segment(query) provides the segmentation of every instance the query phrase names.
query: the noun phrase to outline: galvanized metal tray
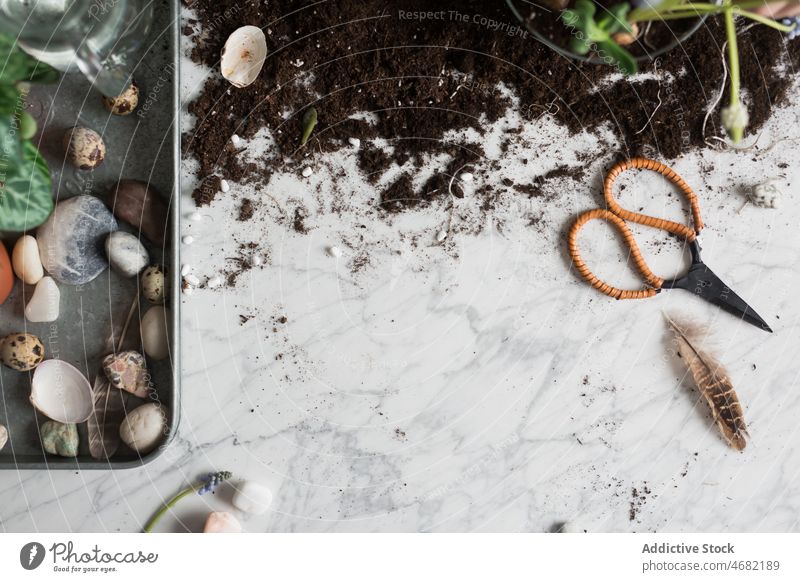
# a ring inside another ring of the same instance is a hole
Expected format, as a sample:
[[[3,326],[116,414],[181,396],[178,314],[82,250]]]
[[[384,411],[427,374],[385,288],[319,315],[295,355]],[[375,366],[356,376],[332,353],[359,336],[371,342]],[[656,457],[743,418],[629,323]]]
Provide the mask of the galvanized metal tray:
[[[135,179],[148,182],[160,191],[169,208],[167,243],[160,249],[148,244],[151,262],[166,265],[168,281],[166,306],[171,310],[170,357],[157,363],[147,359],[157,399],[169,410],[169,430],[160,446],[143,457],[123,445],[110,460],[94,460],[89,454],[86,422],[78,426],[81,440],[79,457],[72,459],[46,454],[41,445],[38,427],[48,419],[29,404],[31,373],[19,373],[0,365],[0,423],[9,429],[9,441],[0,453],[0,469],[115,469],[139,466],[159,456],[177,430],[180,406],[179,369],[179,315],[178,254],[180,133],[179,120],[179,5],[176,1],[155,4],[155,18],[146,48],[133,74],[140,91],[138,110],[127,116],[113,116],[103,107],[100,96],[80,73],[65,74],[58,85],[35,87],[29,98],[29,110],[40,123],[39,146],[50,167],[58,201],[80,194],[91,194],[107,202],[112,187],[119,179]],[[0,336],[22,331],[38,335],[46,346],[47,358],[57,357],[78,367],[92,383],[107,352],[104,346],[113,327],[124,321],[137,294],[138,279],[125,279],[108,269],[91,283],[80,287],[58,284],[61,292],[60,317],[56,323],[30,323],[23,317],[23,309],[34,289],[17,281],[11,296],[0,308]],[[65,128],[80,124],[98,131],[105,139],[108,153],[104,164],[92,172],[78,171],[65,162],[60,144]],[[10,253],[18,234],[0,233]],[[125,407],[129,410],[146,401],[130,397]],[[131,322],[132,334],[138,343],[138,317]],[[148,308],[143,298],[139,318]],[[136,231],[120,221],[121,230]]]

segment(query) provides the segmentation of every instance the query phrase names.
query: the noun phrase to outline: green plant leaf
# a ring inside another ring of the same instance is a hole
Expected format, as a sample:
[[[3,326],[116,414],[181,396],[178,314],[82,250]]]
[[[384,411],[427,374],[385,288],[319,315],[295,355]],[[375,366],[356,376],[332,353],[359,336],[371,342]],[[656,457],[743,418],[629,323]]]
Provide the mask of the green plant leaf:
[[[20,107],[20,94],[15,85],[11,84],[0,84],[0,115],[5,116],[12,116]]]
[[[31,141],[20,142],[16,132],[12,133],[11,118],[2,118],[0,122],[0,182],[0,231],[20,232],[32,229],[41,224],[47,219],[53,209],[52,186],[49,170],[44,160]]]
[[[598,44],[598,47],[611,57],[620,70],[627,75],[635,74],[638,70],[638,66],[634,57],[626,50],[613,41],[609,40]]]
[[[621,31],[631,32],[631,26],[627,19],[628,14],[630,10],[630,4],[623,3],[610,7],[607,11],[598,21],[597,25],[610,35],[614,34]]]
[[[0,33],[0,84],[11,84],[19,82],[50,83],[57,81],[61,74],[48,65],[41,62],[19,49],[14,38]]]

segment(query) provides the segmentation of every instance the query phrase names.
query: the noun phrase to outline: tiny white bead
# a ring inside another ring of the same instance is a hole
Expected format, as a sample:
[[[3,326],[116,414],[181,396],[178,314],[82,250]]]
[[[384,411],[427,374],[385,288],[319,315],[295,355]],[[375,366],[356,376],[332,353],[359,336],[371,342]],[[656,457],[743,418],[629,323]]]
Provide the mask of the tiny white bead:
[[[187,235],[182,238],[182,242],[187,245],[191,245],[194,241],[194,239],[191,235]]]
[[[471,182],[473,179],[473,174],[469,172],[465,172],[460,175],[460,179],[465,182]]]
[[[254,266],[259,266],[263,264],[263,260],[260,256],[256,255],[254,256],[253,256],[251,261]]]
[[[436,239],[439,243],[440,242],[444,241],[447,237],[448,233],[444,230],[442,230],[437,233]]]
[[[342,250],[337,246],[332,246],[327,249],[327,251],[330,256],[338,258],[342,256]]]
[[[189,219],[193,221],[197,222],[202,220],[202,216],[198,211],[194,211],[189,215]]]
[[[195,288],[191,286],[187,286],[182,289],[182,293],[185,295],[189,296],[193,294],[194,289]]]
[[[192,269],[191,265],[187,264],[184,264],[181,269],[181,276],[184,277],[190,273]]]
[[[357,138],[352,137],[348,139],[349,144],[354,147],[356,148],[360,147],[361,141]]]
[[[239,148],[243,145],[243,141],[238,135],[234,134],[231,138],[232,143],[234,147]]]
[[[309,177],[312,175],[313,171],[311,167],[306,167],[302,172],[303,177]]]
[[[211,278],[207,281],[207,287],[210,288],[216,288],[222,285],[222,280],[220,277],[216,276]]]
[[[199,286],[200,282],[200,281],[196,276],[189,274],[185,276],[184,277],[185,282],[192,286]]]
[[[220,182],[220,190],[224,193],[225,193],[229,192],[230,188],[230,186],[228,182],[224,179],[223,178]]]

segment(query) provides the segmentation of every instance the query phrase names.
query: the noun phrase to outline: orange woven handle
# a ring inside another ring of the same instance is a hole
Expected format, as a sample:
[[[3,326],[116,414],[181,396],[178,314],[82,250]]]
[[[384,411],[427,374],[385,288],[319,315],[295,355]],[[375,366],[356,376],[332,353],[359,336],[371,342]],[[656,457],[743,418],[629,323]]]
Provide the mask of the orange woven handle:
[[[608,210],[602,209],[595,209],[580,215],[570,229],[568,236],[568,247],[571,258],[576,269],[587,282],[600,291],[617,299],[638,299],[652,297],[657,294],[663,284],[664,280],[653,273],[647,265],[636,242],[632,233],[623,219]],[[651,287],[640,290],[624,290],[609,285],[593,274],[581,257],[577,242],[577,237],[580,230],[585,224],[594,219],[604,219],[615,225],[622,235],[625,243],[629,247],[631,256],[637,269]]]
[[[693,241],[703,227],[697,196],[690,186],[673,170],[664,164],[647,158],[635,158],[616,164],[608,173],[604,182],[604,196],[609,210],[623,219],[644,225],[668,231],[689,241]],[[658,172],[674,183],[683,193],[689,201],[693,219],[694,229],[682,224],[667,220],[629,211],[619,206],[613,194],[613,186],[618,176],[627,169],[644,169]]]

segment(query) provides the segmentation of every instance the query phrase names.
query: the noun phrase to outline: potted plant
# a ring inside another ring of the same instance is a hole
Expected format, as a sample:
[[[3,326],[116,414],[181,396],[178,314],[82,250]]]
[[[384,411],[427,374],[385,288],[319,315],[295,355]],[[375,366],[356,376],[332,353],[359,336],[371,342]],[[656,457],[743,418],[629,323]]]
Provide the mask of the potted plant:
[[[42,224],[49,216],[53,208],[50,172],[44,160],[32,140],[37,131],[36,121],[25,110],[25,100],[29,92],[31,83],[49,83],[57,81],[60,74],[53,68],[36,60],[20,50],[10,36],[0,34],[0,231],[22,232]]]

